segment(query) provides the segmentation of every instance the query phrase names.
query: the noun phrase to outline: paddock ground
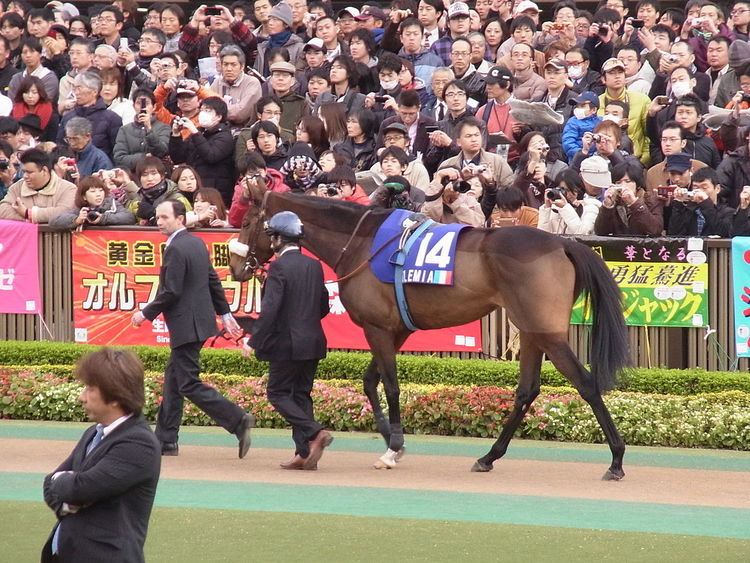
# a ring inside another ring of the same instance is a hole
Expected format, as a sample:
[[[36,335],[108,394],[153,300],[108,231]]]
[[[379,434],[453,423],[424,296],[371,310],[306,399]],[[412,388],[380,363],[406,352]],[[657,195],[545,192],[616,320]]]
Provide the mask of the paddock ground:
[[[374,470],[371,463],[385,450],[381,437],[372,434],[334,433],[336,439],[315,472],[282,471],[277,464],[291,456],[292,441],[287,430],[254,430],[252,452],[243,461],[236,458],[236,439],[217,428],[183,428],[179,457],[163,459],[162,474],[146,547],[147,561],[252,561],[746,561],[750,550],[750,452],[630,447],[625,456],[626,479],[618,483],[599,480],[610,460],[607,446],[514,440],[506,457],[488,474],[469,473],[472,462],[489,448],[491,440],[407,435],[407,455],[394,471]],[[48,422],[0,421],[0,562],[36,561],[55,518],[42,502],[41,478],[67,456],[86,425]]]

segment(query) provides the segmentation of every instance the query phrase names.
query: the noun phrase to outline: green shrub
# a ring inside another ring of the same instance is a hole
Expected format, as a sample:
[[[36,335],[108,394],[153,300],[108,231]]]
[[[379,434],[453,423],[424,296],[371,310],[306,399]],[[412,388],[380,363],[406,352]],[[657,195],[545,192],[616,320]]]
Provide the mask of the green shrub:
[[[426,356],[398,355],[397,360],[400,383],[516,387],[518,379],[518,362],[487,360],[472,360]],[[731,372],[708,372],[700,369],[684,370],[635,368],[623,374],[618,389],[624,391],[680,395],[737,390],[750,393],[750,377],[747,373]],[[43,366],[51,373],[72,374],[71,367],[79,357],[96,347],[65,343],[0,341],[0,365]],[[236,350],[204,349],[201,354],[203,373],[217,373],[240,377],[261,377],[267,373],[267,363],[244,358]],[[366,353],[331,352],[319,365],[318,379],[351,380],[352,384],[361,385],[362,376],[370,361],[370,355]],[[163,371],[169,356],[169,348],[139,346],[132,349],[139,355],[148,371],[159,373]],[[543,385],[555,387],[564,386],[569,387],[570,383],[548,361],[542,365],[541,380]]]

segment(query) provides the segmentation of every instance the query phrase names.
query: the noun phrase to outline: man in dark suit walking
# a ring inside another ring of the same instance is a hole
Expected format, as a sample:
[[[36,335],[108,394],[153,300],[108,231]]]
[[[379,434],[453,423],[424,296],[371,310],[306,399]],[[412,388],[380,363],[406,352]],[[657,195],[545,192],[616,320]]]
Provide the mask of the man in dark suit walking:
[[[87,429],[69,457],[53,472],[44,478],[44,500],[59,520],[42,550],[41,562],[77,562],[81,561],[144,562],[143,548],[160,472],[160,445],[141,413],[144,403],[144,371],[141,362],[132,352],[103,348],[82,358],[77,366],[76,375],[85,386],[79,398],[90,420],[97,424]]]
[[[216,314],[221,315],[224,328],[231,334],[238,336],[243,332],[232,315],[219,279],[211,264],[207,249],[203,241],[189,233],[185,228],[186,210],[184,204],[178,201],[165,201],[156,208],[157,224],[163,234],[168,236],[161,269],[159,288],[154,299],[142,310],[133,314],[133,324],[138,327],[145,320],[152,321],[162,313],[170,334],[171,355],[165,370],[162,402],[157,415],[156,436],[161,441],[162,455],[178,455],[178,434],[182,416],[184,396],[189,399],[229,432],[235,434],[239,441],[239,457],[244,458],[250,448],[250,431],[256,419],[200,380],[200,351],[205,341],[216,334]]]
[[[270,266],[263,293],[260,316],[254,324],[246,352],[251,354],[254,349],[257,358],[270,361],[267,395],[272,405],[293,426],[292,436],[296,447],[294,457],[280,465],[285,469],[315,470],[325,448],[333,441],[333,437],[314,418],[311,390],[318,363],[326,354],[326,340],[320,321],[329,313],[329,298],[324,282],[322,267],[318,261],[301,254],[299,242],[303,235],[302,223],[296,214],[286,211],[273,216],[265,228],[277,259]]]

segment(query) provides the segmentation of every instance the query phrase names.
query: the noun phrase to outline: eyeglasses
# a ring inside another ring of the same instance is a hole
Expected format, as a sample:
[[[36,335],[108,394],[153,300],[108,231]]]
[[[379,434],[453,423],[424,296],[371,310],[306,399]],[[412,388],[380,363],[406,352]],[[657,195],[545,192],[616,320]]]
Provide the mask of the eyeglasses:
[[[146,43],[160,43],[160,41],[153,39],[145,37],[141,37],[138,41],[139,44]]]
[[[471,53],[470,52],[458,51],[456,52],[451,52],[451,56],[452,55],[459,57],[467,57],[471,55]]]
[[[466,98],[467,96],[466,92],[460,91],[452,91],[454,92],[449,92],[444,94],[444,98],[446,99],[461,98]]]
[[[661,140],[663,142],[678,142],[682,140],[680,137],[662,137]]]
[[[86,138],[85,136],[65,136],[64,139],[68,144],[72,141],[78,141],[82,140]]]
[[[396,142],[400,141],[404,139],[404,135],[388,135],[384,137],[384,141],[387,142]]]
[[[117,22],[116,18],[112,17],[100,17],[102,16],[98,17],[96,21],[100,22],[101,23],[115,23]]]
[[[743,13],[750,11],[750,9],[737,8],[733,10],[730,13],[731,16],[740,15]]]

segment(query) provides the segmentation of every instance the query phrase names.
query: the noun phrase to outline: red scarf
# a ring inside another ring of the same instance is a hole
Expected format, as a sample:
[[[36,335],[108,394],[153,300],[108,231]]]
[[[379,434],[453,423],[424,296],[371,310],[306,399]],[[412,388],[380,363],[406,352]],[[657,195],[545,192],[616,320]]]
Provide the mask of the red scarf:
[[[18,121],[24,116],[30,114],[35,114],[40,118],[42,130],[46,129],[52,116],[53,110],[52,104],[48,102],[39,102],[32,111],[23,101],[14,103],[11,116]]]

